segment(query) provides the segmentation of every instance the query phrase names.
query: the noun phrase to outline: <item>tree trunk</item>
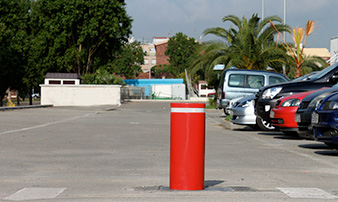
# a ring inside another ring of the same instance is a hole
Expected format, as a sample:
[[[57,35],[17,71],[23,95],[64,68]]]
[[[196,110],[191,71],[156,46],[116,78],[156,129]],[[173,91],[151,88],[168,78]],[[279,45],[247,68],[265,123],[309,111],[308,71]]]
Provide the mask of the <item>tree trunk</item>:
[[[91,58],[92,57],[88,56],[87,65],[86,69],[86,73],[89,73],[91,68],[92,62]]]
[[[0,107],[3,107],[3,100],[4,96],[1,92],[0,94]]]
[[[81,74],[81,58],[80,54],[81,56],[82,45],[81,43],[78,50],[77,65],[77,73],[80,74]]]
[[[17,105],[20,105],[20,101],[19,92],[17,90],[16,93]]]
[[[29,105],[33,105],[33,100],[32,96],[33,92],[31,87],[30,89],[29,92]]]
[[[297,65],[296,68],[296,76],[295,77],[297,78],[301,76],[301,65]]]

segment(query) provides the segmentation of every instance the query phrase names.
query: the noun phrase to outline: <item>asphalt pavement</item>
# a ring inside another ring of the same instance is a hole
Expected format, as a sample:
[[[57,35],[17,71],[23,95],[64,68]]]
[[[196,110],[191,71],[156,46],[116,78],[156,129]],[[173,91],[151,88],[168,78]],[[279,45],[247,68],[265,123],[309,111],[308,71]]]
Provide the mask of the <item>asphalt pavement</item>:
[[[254,131],[244,126],[235,126],[224,121],[221,110],[206,109],[205,189],[198,191],[178,191],[169,189],[170,129],[170,102],[128,102],[118,106],[70,107],[56,107],[34,108],[0,111],[0,201],[171,201],[301,201],[338,201],[338,151],[330,149],[321,143],[300,139],[294,136],[286,136],[279,132]]]

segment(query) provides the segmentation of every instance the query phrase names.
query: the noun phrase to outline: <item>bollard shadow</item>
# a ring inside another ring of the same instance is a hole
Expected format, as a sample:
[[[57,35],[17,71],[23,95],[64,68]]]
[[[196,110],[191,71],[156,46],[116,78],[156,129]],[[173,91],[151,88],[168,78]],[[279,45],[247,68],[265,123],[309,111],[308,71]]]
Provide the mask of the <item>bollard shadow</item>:
[[[204,182],[204,186],[207,187],[215,186],[219,184],[221,184],[225,181],[219,180],[205,180]]]
[[[329,150],[325,151],[319,151],[313,152],[319,155],[327,156],[331,156],[336,157],[338,156],[338,151],[336,150]]]

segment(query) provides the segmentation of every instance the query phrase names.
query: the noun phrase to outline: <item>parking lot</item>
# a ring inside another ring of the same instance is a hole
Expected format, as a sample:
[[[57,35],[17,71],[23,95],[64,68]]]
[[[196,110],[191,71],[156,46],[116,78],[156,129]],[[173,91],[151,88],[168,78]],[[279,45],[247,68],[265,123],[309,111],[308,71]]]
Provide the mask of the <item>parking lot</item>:
[[[170,102],[129,102],[120,106],[82,107],[58,107],[23,109],[11,111],[0,111],[0,201],[7,201],[184,201],[327,201],[338,200],[338,151],[329,148],[322,143],[300,139],[295,136],[287,136],[279,132],[252,131],[247,127],[235,127],[225,122],[220,110],[206,109],[205,191],[175,191],[169,189],[170,129]]]

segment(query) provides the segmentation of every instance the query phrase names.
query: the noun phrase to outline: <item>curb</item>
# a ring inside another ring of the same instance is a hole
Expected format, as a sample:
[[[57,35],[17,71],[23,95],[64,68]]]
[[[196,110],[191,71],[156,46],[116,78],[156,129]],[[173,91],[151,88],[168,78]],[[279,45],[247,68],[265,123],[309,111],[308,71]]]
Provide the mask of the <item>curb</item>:
[[[22,106],[6,107],[0,107],[0,111],[14,110],[21,109],[25,109],[36,108],[40,108],[53,107],[53,105],[31,105],[27,106]]]

